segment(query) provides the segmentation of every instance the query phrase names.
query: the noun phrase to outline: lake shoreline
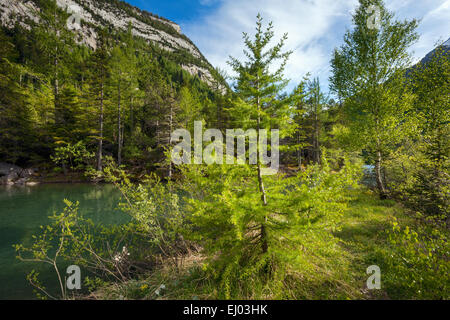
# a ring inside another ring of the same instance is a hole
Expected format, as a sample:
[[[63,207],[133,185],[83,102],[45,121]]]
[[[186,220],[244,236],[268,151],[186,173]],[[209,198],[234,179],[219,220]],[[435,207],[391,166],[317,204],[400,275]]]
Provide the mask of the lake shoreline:
[[[45,226],[51,224],[50,215],[62,213],[65,207],[63,200],[67,199],[75,203],[79,201],[79,213],[84,217],[92,220],[95,224],[116,225],[128,222],[128,216],[120,212],[118,205],[121,200],[121,193],[111,184],[95,184],[83,181],[82,183],[47,183],[29,187],[17,185],[5,186],[0,186],[0,263],[2,270],[0,277],[0,300],[7,299],[35,299],[37,295],[33,294],[33,288],[26,279],[26,275],[33,269],[41,274],[41,279],[53,293],[58,293],[58,283],[53,269],[43,265],[31,263],[25,263],[18,260],[13,245],[23,243],[28,244],[33,241],[32,235],[39,235],[41,231],[40,226]]]
[[[7,184],[4,186],[33,186],[53,184],[104,184],[104,182],[96,182],[86,178],[83,178],[81,173],[77,175],[59,176],[61,175],[55,176],[47,175],[38,177],[34,177],[22,184],[16,184],[18,183],[11,184]]]

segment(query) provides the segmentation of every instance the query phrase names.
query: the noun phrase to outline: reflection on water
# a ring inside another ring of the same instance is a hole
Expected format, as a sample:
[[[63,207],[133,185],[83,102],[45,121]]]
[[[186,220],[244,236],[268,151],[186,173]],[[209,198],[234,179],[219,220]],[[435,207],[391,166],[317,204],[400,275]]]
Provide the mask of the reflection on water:
[[[63,199],[67,199],[73,202],[80,201],[80,212],[84,217],[92,219],[94,223],[113,224],[119,224],[127,221],[127,217],[116,208],[120,197],[119,192],[110,185],[66,184],[54,184],[52,185],[41,185],[29,187],[20,187],[14,186],[6,187],[0,186],[0,299],[27,299],[36,298],[31,287],[27,282],[24,276],[33,268],[40,271],[42,280],[45,284],[50,283],[47,287],[51,288],[55,283],[54,274],[49,268],[36,264],[23,263],[15,258],[15,252],[12,246],[14,244],[31,242],[31,236],[39,231],[39,227],[49,223],[48,216],[61,211],[64,207]]]

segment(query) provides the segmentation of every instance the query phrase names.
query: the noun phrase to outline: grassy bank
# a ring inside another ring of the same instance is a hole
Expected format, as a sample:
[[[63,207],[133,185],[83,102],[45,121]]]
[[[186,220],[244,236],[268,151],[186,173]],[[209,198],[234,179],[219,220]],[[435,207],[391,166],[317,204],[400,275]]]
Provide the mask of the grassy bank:
[[[393,201],[381,201],[370,191],[361,191],[356,194],[342,218],[340,227],[336,230],[328,230],[322,234],[311,237],[306,236],[303,246],[297,249],[303,260],[303,268],[299,270],[292,270],[281,291],[261,285],[255,280],[253,295],[248,295],[244,292],[238,293],[239,298],[244,299],[402,299],[420,298],[415,286],[408,286],[408,278],[395,267],[391,267],[389,263],[396,259],[393,253],[392,234],[392,224],[395,219],[400,226],[409,228],[413,221],[399,204]],[[169,265],[162,266],[152,273],[137,280],[130,281],[124,284],[109,285],[98,290],[90,298],[99,299],[219,299],[220,295],[213,280],[208,278],[202,268],[203,255],[198,253],[189,255],[182,266],[177,268]],[[382,286],[380,290],[368,290],[366,284],[368,277],[366,270],[369,265],[378,265],[381,269],[381,280]],[[448,298],[448,291],[443,290],[444,296],[441,298]],[[402,249],[397,243],[397,251]],[[441,278],[445,281],[445,276]]]

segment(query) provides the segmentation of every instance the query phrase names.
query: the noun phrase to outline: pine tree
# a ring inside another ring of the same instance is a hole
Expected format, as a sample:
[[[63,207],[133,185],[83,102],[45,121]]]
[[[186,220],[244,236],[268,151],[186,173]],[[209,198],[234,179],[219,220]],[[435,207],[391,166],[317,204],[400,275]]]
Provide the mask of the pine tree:
[[[258,13],[255,39],[251,40],[248,34],[244,33],[243,37],[245,45],[248,51],[244,51],[248,60],[242,64],[237,58],[230,57],[230,65],[237,74],[236,92],[241,100],[236,103],[236,107],[231,110],[234,115],[239,117],[242,112],[247,113],[245,119],[247,123],[242,123],[239,118],[235,118],[237,123],[241,122],[243,128],[253,128],[257,130],[257,141],[259,141],[259,129],[280,129],[282,138],[292,133],[293,127],[289,117],[289,105],[286,100],[278,100],[278,96],[287,85],[288,81],[282,77],[286,64],[291,52],[282,52],[288,34],[283,35],[278,44],[271,48],[266,48],[274,37],[273,24],[269,23],[268,29],[263,30],[263,18]],[[267,195],[263,180],[262,161],[258,145],[257,152],[257,163],[256,167],[260,194],[262,203],[267,206]],[[268,250],[266,226],[262,221],[260,228],[262,247],[264,254]],[[270,72],[269,67],[281,60],[281,66],[274,72]]]
[[[26,157],[25,156],[27,144],[26,141],[30,136],[32,122],[29,107],[27,103],[27,93],[21,85],[22,70],[20,66],[13,62],[16,54],[14,47],[7,36],[0,32],[0,41],[3,45],[0,49],[0,150],[1,158],[12,163],[16,163]]]
[[[165,153],[170,149],[171,141],[171,133],[178,128],[179,121],[178,118],[180,114],[179,109],[179,102],[176,98],[176,92],[172,84],[160,71],[155,64],[151,63],[147,66],[147,75],[144,80],[145,98],[145,106],[147,117],[146,121],[153,130],[154,144],[156,153],[157,161],[160,166],[167,167],[167,176],[172,176],[172,164],[165,165],[166,161]]]
[[[311,145],[312,147],[312,159],[314,163],[319,164],[321,157],[320,142],[321,124],[324,108],[327,103],[327,99],[321,89],[319,79],[315,77],[313,80],[308,82],[308,97],[306,105],[307,111],[306,111],[312,125]]]
[[[185,237],[200,243],[207,258],[206,267],[214,278],[219,281],[222,297],[229,298],[246,296],[261,297],[266,289],[274,292],[272,296],[282,296],[290,270],[295,270],[301,260],[301,243],[308,237],[327,228],[335,222],[345,204],[347,188],[355,183],[356,167],[348,166],[336,173],[332,173],[327,161],[323,161],[321,166],[311,166],[294,177],[289,178],[281,174],[263,176],[261,172],[264,168],[261,160],[256,164],[233,164],[187,165],[179,167],[184,177],[182,186],[186,195],[186,224]],[[284,136],[293,135],[296,127],[291,117],[293,101],[290,96],[279,93],[286,83],[281,71],[270,73],[271,62],[282,59],[282,68],[289,54],[281,52],[283,40],[274,48],[262,51],[273,37],[271,24],[266,32],[262,32],[262,18],[258,15],[256,41],[250,41],[247,35],[243,36],[246,44],[254,55],[248,54],[249,62],[243,64],[233,58],[232,64],[238,72],[235,104],[230,110],[230,117],[237,128],[250,129],[254,126],[261,129],[280,128]],[[247,157],[252,156],[249,150]]]
[[[97,141],[98,139],[97,156],[97,170],[101,171],[102,169],[103,147],[104,133],[105,101],[105,94],[107,87],[107,83],[110,72],[108,66],[110,58],[110,54],[106,35],[103,30],[101,34],[100,43],[96,51],[91,55],[90,68],[91,72],[90,76],[91,86],[91,92],[93,99],[97,102],[98,108],[98,134]]]
[[[178,98],[180,109],[178,116],[179,121],[182,125],[182,127],[188,129],[193,135],[194,129],[194,122],[202,120],[201,104],[198,98],[193,90],[185,86],[179,91]]]
[[[54,88],[55,102],[57,105],[61,86],[61,79],[68,76],[68,69],[71,59],[71,48],[75,46],[73,33],[67,29],[67,23],[68,15],[60,8],[55,0],[42,2],[42,9],[37,13],[40,20],[36,32],[38,45],[43,55],[44,64],[42,66],[45,71],[49,73],[51,81]],[[60,125],[64,125],[62,122]]]
[[[306,163],[303,163],[303,149],[308,146],[308,143],[306,142],[308,133],[310,129],[305,122],[306,110],[307,87],[307,83],[309,75],[307,75],[296,87],[292,93],[290,98],[292,102],[293,119],[296,126],[294,136],[291,140],[291,146],[295,154],[296,159],[296,163],[299,169],[302,169],[302,166]]]
[[[111,81],[114,88],[114,98],[117,102],[117,161],[120,166],[122,163],[122,152],[124,140],[124,128],[125,128],[123,116],[124,111],[131,107],[130,105],[133,92],[138,86],[137,79],[138,75],[137,68],[137,60],[135,52],[135,44],[131,30],[132,30],[130,25],[122,43],[113,48],[111,55],[110,67],[111,73]]]

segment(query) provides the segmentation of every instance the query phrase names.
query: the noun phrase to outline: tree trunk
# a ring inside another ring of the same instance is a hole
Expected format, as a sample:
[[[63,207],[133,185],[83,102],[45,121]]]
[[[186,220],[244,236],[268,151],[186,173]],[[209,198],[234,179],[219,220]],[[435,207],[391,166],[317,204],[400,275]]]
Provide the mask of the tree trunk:
[[[319,164],[320,162],[320,140],[319,142],[320,134],[319,114],[320,94],[320,88],[318,88],[314,87],[314,98],[313,102],[314,106],[314,123],[313,144],[313,160],[315,164]]]
[[[97,169],[98,171],[102,171],[102,155],[103,135],[103,117],[104,119],[103,110],[103,94],[104,96],[103,89],[103,84],[101,85],[100,100],[100,116],[99,123],[100,127],[99,134],[98,151],[97,156]]]
[[[170,147],[171,140],[170,137],[173,130],[173,103],[171,100],[170,110],[169,127],[169,138],[168,136],[169,141],[168,142]],[[168,175],[169,179],[173,178],[172,177],[172,161],[169,162]]]
[[[161,143],[160,140],[160,122],[158,118],[156,121],[156,138],[157,146],[159,147]]]
[[[59,94],[59,89],[58,72],[58,60],[56,56],[55,61],[55,72],[54,87],[54,91],[55,99]]]
[[[134,114],[133,101],[133,97],[130,97],[130,130],[132,135],[134,132]]]
[[[68,172],[66,164],[63,162],[62,165],[63,172],[64,176],[67,176],[68,174]]]
[[[55,99],[59,94],[59,80],[58,82],[59,75],[58,71],[59,65],[58,54],[59,56],[59,48],[57,43],[55,48],[54,65],[54,78],[55,76],[54,83],[54,89]],[[54,29],[55,34],[59,39],[59,30]],[[56,10],[54,14],[55,23],[56,23],[57,15]]]
[[[257,122],[257,166],[258,178],[259,190],[261,194],[261,199],[263,203],[263,206],[267,206],[267,199],[266,192],[263,181],[262,176],[262,172],[260,154],[259,131],[261,128],[260,107],[260,99],[258,95],[257,100],[257,109],[258,113]],[[265,222],[261,224],[260,232],[262,244],[262,251],[264,254],[267,253],[268,249],[267,232],[265,224],[267,221],[267,217],[265,217]],[[257,85],[258,93],[259,95],[259,82]]]
[[[301,141],[301,137],[300,132],[297,132],[297,161],[299,169],[300,171],[302,167],[302,147],[300,145]]]
[[[122,162],[121,154],[122,152],[122,138],[121,119],[121,93],[120,80],[119,78],[118,87],[118,155],[117,157],[118,161],[118,165],[120,166]]]
[[[319,134],[319,127],[318,110],[318,106],[316,102],[315,104],[315,108],[314,131],[314,143],[313,141],[314,149],[314,162],[317,164],[321,163],[320,162],[320,153]]]
[[[387,198],[387,193],[384,184],[382,176],[382,156],[381,151],[377,151],[377,155],[375,164],[375,168],[377,187],[379,192],[380,198],[382,200]]]
[[[262,251],[263,253],[267,253],[268,249],[267,232],[265,224],[267,221],[267,217],[265,217],[265,222],[261,224],[260,232],[262,244]],[[261,194],[261,199],[263,203],[263,206],[267,206],[267,202],[266,193],[262,179],[261,168],[260,162],[258,165],[258,179],[259,187]]]

